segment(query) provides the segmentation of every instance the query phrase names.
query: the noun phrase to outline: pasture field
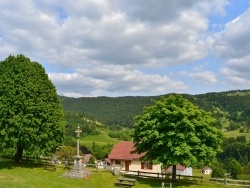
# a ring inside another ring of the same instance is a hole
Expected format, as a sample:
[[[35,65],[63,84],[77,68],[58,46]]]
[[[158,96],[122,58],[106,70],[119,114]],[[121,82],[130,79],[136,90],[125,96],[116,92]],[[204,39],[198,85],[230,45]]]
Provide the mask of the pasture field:
[[[250,140],[250,133],[240,133],[238,128],[237,130],[224,132],[223,133],[226,138],[233,137],[237,138],[235,137],[239,136],[245,136],[248,143]]]
[[[91,147],[93,144],[94,141],[96,145],[101,145],[99,146],[110,144],[114,144],[118,142],[118,140],[114,138],[109,137],[107,133],[101,133],[103,134],[95,135],[91,135],[85,136],[80,138],[80,142],[83,146],[84,145],[88,147]]]
[[[112,188],[117,187],[113,184],[117,181],[118,176],[114,176],[112,172],[98,169],[98,171],[94,168],[88,168],[89,171],[92,172],[88,179],[73,179],[62,177],[63,173],[67,172],[67,169],[64,169],[64,165],[56,165],[56,171],[43,170],[42,163],[26,162],[16,165],[12,161],[8,160],[0,160],[0,188]],[[195,181],[176,181],[157,179],[141,178],[137,178],[136,184],[137,185],[133,187],[142,188],[161,188],[161,184],[164,180],[166,186],[164,187],[169,187],[169,184],[172,183],[172,188],[221,188],[225,186],[221,185],[216,185],[205,182]],[[228,188],[231,186],[227,186]]]

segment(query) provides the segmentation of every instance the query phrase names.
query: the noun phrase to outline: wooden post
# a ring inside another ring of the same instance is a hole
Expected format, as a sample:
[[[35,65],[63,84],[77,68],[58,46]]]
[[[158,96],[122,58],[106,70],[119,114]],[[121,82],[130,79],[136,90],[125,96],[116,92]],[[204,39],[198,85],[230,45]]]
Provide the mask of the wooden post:
[[[162,188],[164,188],[164,182],[162,182]]]

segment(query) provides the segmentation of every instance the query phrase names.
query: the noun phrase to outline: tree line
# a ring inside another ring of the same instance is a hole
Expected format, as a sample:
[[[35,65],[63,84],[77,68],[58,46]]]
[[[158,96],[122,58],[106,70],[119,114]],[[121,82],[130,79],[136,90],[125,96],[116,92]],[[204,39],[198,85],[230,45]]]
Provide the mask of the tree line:
[[[63,107],[64,111],[68,111],[80,113],[84,113],[91,116],[101,122],[107,125],[112,126],[118,125],[128,127],[133,127],[134,123],[134,117],[142,113],[144,107],[149,106],[153,104],[153,100],[157,100],[162,96],[137,96],[133,97],[129,96],[125,97],[86,97],[74,98],[59,96],[61,100]],[[230,120],[229,130],[233,130],[243,126],[245,131],[249,130],[250,120],[250,90],[238,90],[236,91],[220,92],[216,93],[196,94],[198,95],[180,94],[184,97],[203,110],[211,112],[213,117],[218,119],[221,117],[225,117]],[[219,120],[216,126],[221,128],[222,126]]]

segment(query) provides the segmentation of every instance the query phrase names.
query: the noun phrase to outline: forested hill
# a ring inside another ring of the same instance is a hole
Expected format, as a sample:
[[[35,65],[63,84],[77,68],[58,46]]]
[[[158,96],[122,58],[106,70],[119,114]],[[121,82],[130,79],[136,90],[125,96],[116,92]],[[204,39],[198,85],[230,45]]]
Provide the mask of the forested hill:
[[[69,111],[81,113],[94,117],[95,119],[108,125],[119,125],[129,127],[133,126],[133,120],[135,116],[141,114],[143,107],[153,104],[152,99],[159,99],[159,96],[147,97],[143,97],[139,96],[135,97],[127,96],[129,97],[86,97],[76,98],[60,97],[63,105],[64,111]]]
[[[126,97],[88,97],[74,98],[64,97],[60,96],[64,110],[73,112],[82,113],[91,116],[100,121],[108,125],[120,125],[129,127],[133,126],[133,121],[135,116],[141,114],[143,107],[153,104],[153,100],[157,100],[161,96],[138,96],[134,97],[130,96]],[[203,109],[207,111],[211,111],[213,115],[218,117],[225,116],[229,119],[237,123],[244,124],[250,124],[250,90],[233,90],[235,91],[222,92],[210,93],[195,95],[181,94],[186,98]]]

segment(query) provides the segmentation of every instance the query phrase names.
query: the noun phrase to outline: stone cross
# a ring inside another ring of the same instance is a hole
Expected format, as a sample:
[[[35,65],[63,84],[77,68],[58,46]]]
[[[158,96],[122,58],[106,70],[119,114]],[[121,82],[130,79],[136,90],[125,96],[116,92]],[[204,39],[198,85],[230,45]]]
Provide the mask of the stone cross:
[[[79,124],[76,131],[75,131],[77,134],[77,139],[78,137],[77,142],[77,156],[79,156],[79,142],[80,134],[82,131],[81,132]]]

